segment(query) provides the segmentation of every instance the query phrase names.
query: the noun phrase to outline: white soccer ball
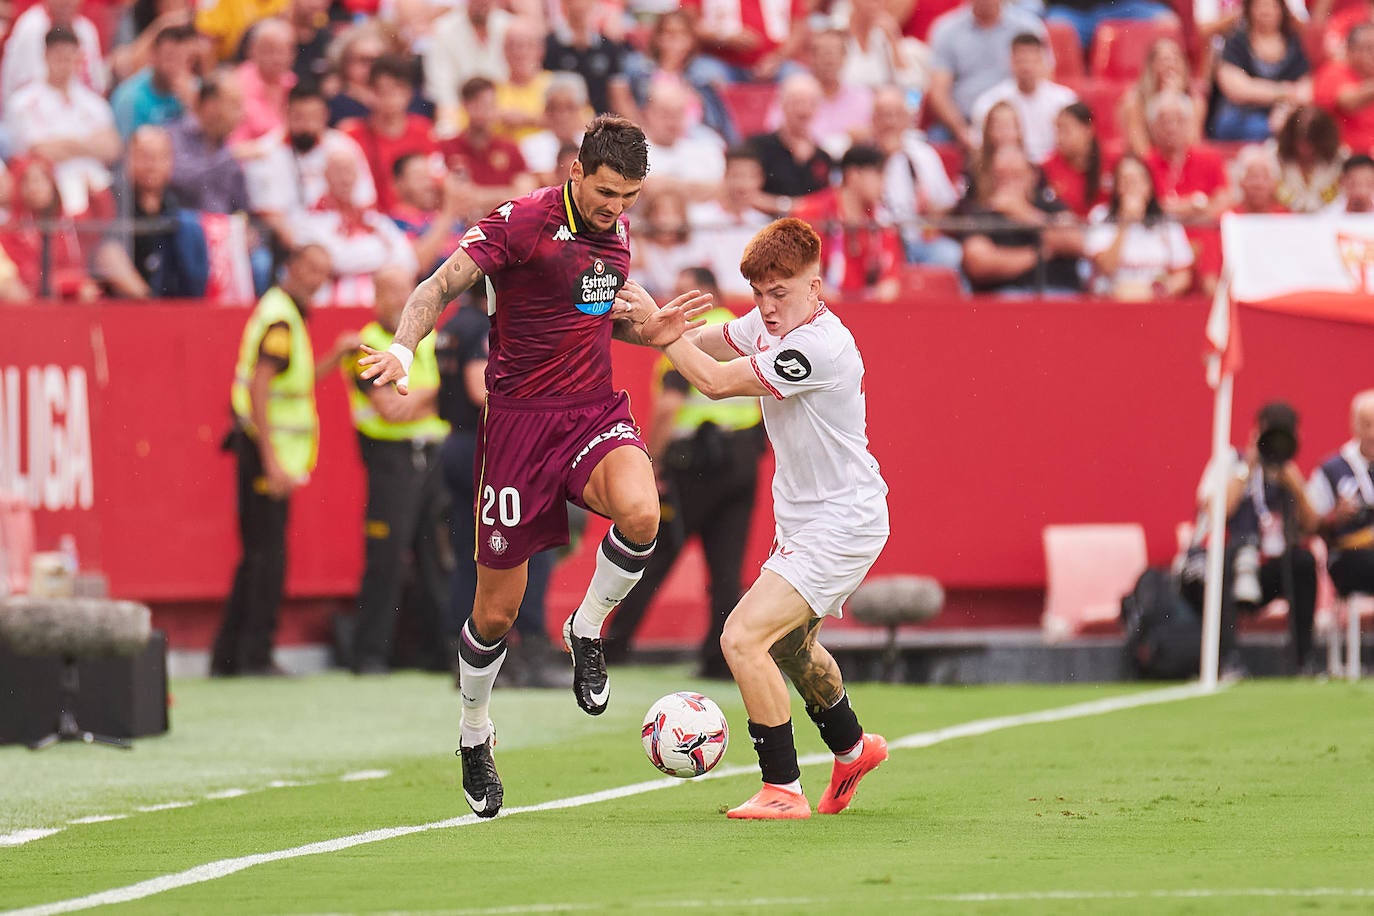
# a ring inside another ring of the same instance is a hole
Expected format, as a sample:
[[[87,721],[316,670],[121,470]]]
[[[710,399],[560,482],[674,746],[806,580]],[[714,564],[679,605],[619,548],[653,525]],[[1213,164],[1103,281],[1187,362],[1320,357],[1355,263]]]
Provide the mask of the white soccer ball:
[[[644,720],[642,731],[643,748],[650,761],[662,772],[676,777],[689,778],[702,775],[711,770],[722,759],[728,744],[728,723],[720,708],[710,699],[700,694],[688,691],[681,691],[662,697],[651,706]]]

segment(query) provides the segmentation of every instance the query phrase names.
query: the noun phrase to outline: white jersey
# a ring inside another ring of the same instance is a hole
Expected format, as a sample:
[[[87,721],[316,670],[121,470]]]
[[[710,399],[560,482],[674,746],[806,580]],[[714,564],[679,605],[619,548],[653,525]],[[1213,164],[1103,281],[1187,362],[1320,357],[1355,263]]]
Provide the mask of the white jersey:
[[[788,538],[808,526],[884,535],[888,532],[887,487],[875,458],[868,452],[863,362],[851,333],[823,303],[809,321],[779,339],[768,332],[757,308],[724,326],[724,338],[738,353],[751,359],[754,371],[772,396],[761,398],[765,426],[776,456],[773,495],[776,524],[780,535]]]

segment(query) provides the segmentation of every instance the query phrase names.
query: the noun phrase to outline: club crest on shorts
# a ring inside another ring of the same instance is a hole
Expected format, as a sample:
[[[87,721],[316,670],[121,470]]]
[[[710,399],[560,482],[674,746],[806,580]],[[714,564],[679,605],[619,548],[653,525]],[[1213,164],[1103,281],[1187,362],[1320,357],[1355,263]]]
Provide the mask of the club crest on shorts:
[[[503,534],[498,530],[493,530],[489,537],[489,546],[493,553],[499,556],[504,554],[509,546],[509,542]]]
[[[591,266],[578,276],[572,292],[574,304],[578,310],[587,315],[598,316],[606,314],[611,308],[617,292],[626,280],[600,258],[595,258]]]
[[[774,361],[774,369],[780,377],[796,382],[803,380],[811,374],[812,367],[808,360],[800,351],[793,349],[788,349],[779,352]]]

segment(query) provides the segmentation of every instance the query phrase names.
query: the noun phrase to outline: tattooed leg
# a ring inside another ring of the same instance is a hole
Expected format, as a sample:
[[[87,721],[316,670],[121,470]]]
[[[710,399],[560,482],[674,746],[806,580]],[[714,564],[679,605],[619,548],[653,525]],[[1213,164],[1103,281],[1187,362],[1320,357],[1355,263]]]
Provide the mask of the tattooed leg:
[[[770,648],[770,654],[780,669],[792,682],[806,703],[809,713],[812,708],[829,709],[845,695],[842,677],[836,661],[817,639],[822,620],[814,618],[805,624],[791,631]]]

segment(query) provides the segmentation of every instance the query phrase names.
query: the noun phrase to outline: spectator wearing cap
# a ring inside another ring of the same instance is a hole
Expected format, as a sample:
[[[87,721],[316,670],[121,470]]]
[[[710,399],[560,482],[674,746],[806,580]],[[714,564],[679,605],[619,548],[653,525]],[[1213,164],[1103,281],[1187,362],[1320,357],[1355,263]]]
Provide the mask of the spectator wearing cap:
[[[192,58],[198,37],[190,25],[167,26],[158,33],[153,41],[149,64],[118,84],[110,98],[115,124],[124,141],[140,126],[166,124],[179,118],[196,100],[197,86],[192,67]]]
[[[83,214],[90,206],[91,196],[108,191],[111,181],[109,166],[120,157],[121,143],[108,102],[78,79],[82,52],[76,35],[61,25],[50,29],[45,39],[45,71],[41,81],[32,82],[15,92],[5,107],[5,122],[17,151],[52,162],[64,212],[72,216]]]
[[[369,87],[373,96],[373,106],[366,118],[356,118],[340,123],[339,129],[356,141],[366,157],[377,193],[377,207],[385,213],[396,203],[393,167],[398,157],[408,154],[420,154],[439,157],[439,149],[433,133],[433,124],[429,119],[408,110],[413,91],[413,69],[408,59],[395,55],[384,55],[372,64],[369,74]]]
[[[471,185],[467,203],[471,209],[467,216],[478,219],[503,202],[522,196],[537,186],[516,143],[495,133],[497,115],[495,86],[491,80],[479,76],[469,79],[460,92],[468,126],[458,135],[440,142],[439,149],[448,170],[465,178]]]
[[[782,79],[778,95],[781,122],[774,132],[753,136],[749,142],[757,152],[763,165],[765,176],[764,193],[775,199],[765,204],[768,211],[786,215],[793,199],[823,189],[829,185],[835,160],[812,138],[812,125],[822,97],[820,85],[809,73],[797,73]]]
[[[993,106],[1004,101],[1012,107],[1020,122],[1025,149],[1032,162],[1039,165],[1051,154],[1055,145],[1055,120],[1063,109],[1078,100],[1074,91],[1049,79],[1049,63],[1044,39],[1033,33],[1019,33],[1012,41],[1010,61],[1011,76],[981,93],[973,105],[971,123],[980,126]],[[979,135],[974,142],[982,142]]]
[[[834,294],[891,301],[900,292],[899,275],[904,259],[901,239],[883,203],[885,156],[876,146],[857,144],[847,150],[840,164],[840,183],[836,186],[813,193],[797,201],[793,215],[811,224],[822,239],[822,278],[827,288]]]
[[[103,96],[109,86],[102,56],[99,33],[92,21],[79,12],[82,0],[43,0],[26,10],[14,21],[3,47],[3,58],[0,62],[0,97],[7,103],[16,91],[27,84],[44,82],[47,72],[47,36],[53,28],[60,27],[74,36],[79,48],[77,64],[73,69],[74,76],[86,87]]]
[[[623,42],[610,39],[599,30],[595,20],[596,0],[561,0],[563,18],[546,37],[543,68],[555,72],[576,72],[586,81],[590,101],[597,114],[612,111],[610,103],[610,84],[616,79],[622,80],[629,49]]]
[[[460,120],[459,88],[471,77],[482,76],[499,83],[506,80],[509,74],[504,47],[506,31],[515,16],[493,0],[469,0],[466,4],[457,5],[436,20],[424,52],[423,63],[425,92],[437,107],[437,123],[447,132],[455,129]]]
[[[909,263],[939,266],[958,271],[962,256],[961,245],[932,228],[927,221],[943,218],[958,202],[959,196],[948,176],[939,155],[913,126],[914,114],[907,100],[905,91],[894,85],[875,90],[872,126],[875,145],[886,157],[883,174],[883,202],[896,224],[904,246],[906,259]]]
[[[1340,187],[1341,193],[1323,212],[1334,214],[1365,214],[1374,213],[1374,158],[1362,153],[1358,153],[1349,157],[1342,166]]]
[[[540,187],[562,183],[555,176],[558,153],[563,146],[580,147],[584,126],[591,117],[585,81],[577,73],[559,72],[553,74],[545,94],[543,129],[524,138],[518,145],[527,167],[535,176]]]
[[[1331,60],[1324,66],[1315,79],[1313,93],[1315,103],[1333,116],[1340,130],[1341,137],[1352,152],[1369,154],[1374,150],[1374,24],[1362,24],[1351,31],[1347,40],[1345,61]]]
[[[167,126],[173,150],[172,188],[183,204],[197,210],[218,213],[231,213],[249,209],[249,200],[244,171],[229,142],[231,133],[242,115],[242,98],[238,77],[233,70],[221,69],[202,80],[194,110]]]

